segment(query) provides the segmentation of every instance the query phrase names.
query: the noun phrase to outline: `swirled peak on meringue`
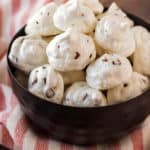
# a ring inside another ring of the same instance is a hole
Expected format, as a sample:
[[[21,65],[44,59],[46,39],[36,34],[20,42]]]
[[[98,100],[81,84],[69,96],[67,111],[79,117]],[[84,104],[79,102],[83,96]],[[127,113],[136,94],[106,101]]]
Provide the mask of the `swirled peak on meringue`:
[[[59,6],[55,13],[53,17],[54,23],[57,28],[63,31],[66,31],[68,28],[73,27],[80,31],[80,32],[87,33],[92,32],[95,27],[97,21],[95,16],[92,10],[88,7],[81,2],[83,1],[77,0],[71,0],[66,3]]]
[[[53,22],[53,17],[54,13],[58,7],[58,5],[56,3],[52,2],[44,6],[30,18],[29,19],[27,23],[27,25],[25,29],[26,33],[29,34],[37,34],[43,36],[55,35],[59,33],[60,33],[62,32],[58,29],[56,27]]]

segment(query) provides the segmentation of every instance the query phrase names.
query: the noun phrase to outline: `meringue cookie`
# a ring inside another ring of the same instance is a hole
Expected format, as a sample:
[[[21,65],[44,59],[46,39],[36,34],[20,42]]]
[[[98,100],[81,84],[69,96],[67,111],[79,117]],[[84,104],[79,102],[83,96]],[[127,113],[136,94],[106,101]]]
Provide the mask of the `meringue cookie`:
[[[63,80],[61,75],[56,71],[48,64],[44,65],[34,69],[30,74],[28,84],[28,88],[30,92],[39,97],[49,101],[57,103],[61,103],[62,101],[64,89],[64,85]]]
[[[150,32],[143,27],[141,26],[136,26],[131,30],[133,31],[136,42],[136,49],[134,53],[132,59],[133,57],[133,69],[138,72],[143,74],[146,75],[150,76]]]
[[[52,2],[44,6],[28,20],[27,25],[25,29],[25,32],[28,34],[37,34],[43,36],[55,35],[61,32],[60,30],[56,28],[53,22],[53,17],[54,13],[58,7],[58,5],[56,3]]]
[[[96,55],[96,51],[94,43],[91,37],[83,34],[73,29],[68,29],[67,31],[57,36],[51,41],[47,47],[47,54],[49,61],[49,62],[56,70],[61,71],[71,71],[80,70],[84,69],[87,65],[95,59]]]
[[[134,36],[130,28],[130,23],[128,23],[128,19],[124,18],[126,17],[111,15],[107,15],[103,17],[102,17],[100,21],[97,24],[95,34],[95,38],[98,44],[103,48],[109,53],[117,53],[121,55],[123,55],[127,57],[131,55],[134,52],[135,48],[135,43]]]
[[[31,35],[27,36],[22,36],[18,38],[13,42],[10,53],[9,54],[9,59],[14,66],[19,69],[27,73],[28,73],[35,68],[41,65],[48,63],[48,61],[46,53],[46,48],[48,44],[40,37],[36,35]]]
[[[89,8],[97,15],[102,13],[104,9],[104,5],[103,7],[102,2],[101,4],[99,0],[80,0],[81,2],[81,4],[82,2],[84,6],[85,5]]]
[[[142,74],[135,72],[134,71],[130,79],[124,83],[112,89],[108,90],[107,95],[108,104],[114,104],[122,102],[127,101],[142,94],[143,93],[150,87],[150,83],[149,79],[145,76],[142,75]]]
[[[93,11],[84,5],[82,4],[80,0],[71,0],[66,3],[59,6],[55,13],[53,17],[54,23],[56,27],[63,31],[65,31],[69,28],[76,28],[74,29],[81,31],[79,32],[87,33],[91,32],[95,28],[96,22],[97,21],[94,15]]]
[[[74,106],[81,107],[88,107],[101,106],[105,106],[106,104],[106,99],[104,95],[99,90],[93,89],[88,86],[86,82],[77,82],[75,83],[67,90],[66,95],[64,102],[64,105]]]
[[[123,56],[116,54],[104,54],[94,62],[88,66],[88,67],[86,71],[86,78],[88,85],[92,87],[92,88],[104,90],[108,89],[113,88],[124,82],[125,82],[131,77],[132,73],[132,68],[130,63],[128,59]]]
[[[71,71],[69,72],[60,72],[61,76],[62,74],[63,80],[65,85],[71,84],[78,81],[85,81],[85,72],[83,71]]]

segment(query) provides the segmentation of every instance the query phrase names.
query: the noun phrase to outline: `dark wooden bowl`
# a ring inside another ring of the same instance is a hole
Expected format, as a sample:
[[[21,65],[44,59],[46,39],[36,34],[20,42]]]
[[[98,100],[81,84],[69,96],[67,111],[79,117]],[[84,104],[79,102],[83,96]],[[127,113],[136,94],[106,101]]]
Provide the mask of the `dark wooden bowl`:
[[[32,128],[38,133],[43,133],[43,135],[47,135],[54,139],[62,141],[68,143],[80,145],[86,145],[107,143],[111,142],[125,135],[140,124],[146,117],[150,112],[150,89],[142,95],[129,101],[121,103],[116,105],[103,107],[91,108],[81,108],[65,106],[49,102],[42,99],[33,95],[16,80],[15,73],[15,68],[11,64],[8,58],[8,55],[10,51],[12,43],[16,38],[22,35],[25,35],[24,26],[14,37],[11,42],[9,47],[7,56],[8,66],[8,70],[12,84],[13,90],[17,97],[21,105],[23,110],[29,121]],[[136,25],[141,25],[145,27],[150,31],[150,25],[134,15],[128,14],[130,18],[134,20]]]

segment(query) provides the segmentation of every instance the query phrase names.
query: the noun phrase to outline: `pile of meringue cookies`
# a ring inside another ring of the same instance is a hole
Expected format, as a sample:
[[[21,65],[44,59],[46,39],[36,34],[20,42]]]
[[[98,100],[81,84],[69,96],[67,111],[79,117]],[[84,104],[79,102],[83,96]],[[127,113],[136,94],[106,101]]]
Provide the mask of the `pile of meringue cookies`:
[[[28,77],[27,79],[28,89],[31,93],[43,99],[54,103],[78,107],[92,107],[105,106],[123,102],[131,99],[140,95],[150,88],[150,83],[150,32],[142,26],[135,26],[133,21],[118,7],[116,3],[112,3],[108,9],[104,13],[104,6],[97,0],[70,0],[65,3],[59,4],[52,2],[45,5],[36,13],[30,17],[25,28],[26,35],[18,37],[13,43],[9,55],[9,59],[14,66],[19,70],[23,71]],[[17,73],[18,80],[25,80],[21,73]]]

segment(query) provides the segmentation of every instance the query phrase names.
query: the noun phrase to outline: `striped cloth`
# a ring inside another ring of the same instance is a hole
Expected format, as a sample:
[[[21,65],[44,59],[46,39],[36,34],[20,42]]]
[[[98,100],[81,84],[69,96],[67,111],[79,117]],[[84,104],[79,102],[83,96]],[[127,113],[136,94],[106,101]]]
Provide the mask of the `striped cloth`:
[[[144,122],[140,127],[128,136],[122,139],[113,145],[99,145],[87,148],[83,148],[58,142],[51,139],[41,139],[34,134],[26,124],[24,115],[21,110],[17,99],[13,93],[10,84],[9,79],[6,68],[6,57],[5,52],[6,54],[7,47],[12,37],[17,30],[24,25],[29,15],[46,3],[52,0],[0,0],[0,144],[4,145],[11,149],[18,150],[150,150],[150,115]],[[62,2],[66,0],[57,0],[57,2]]]

